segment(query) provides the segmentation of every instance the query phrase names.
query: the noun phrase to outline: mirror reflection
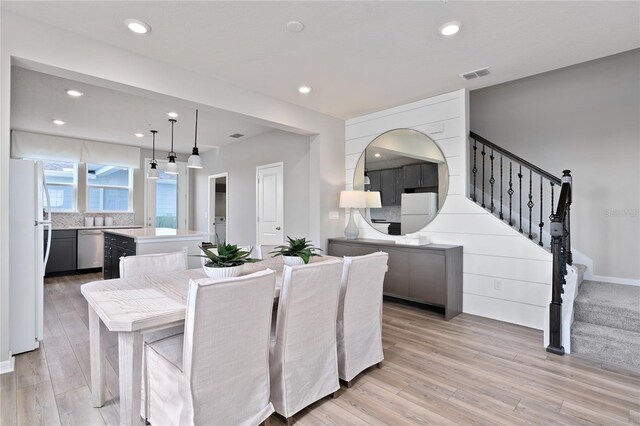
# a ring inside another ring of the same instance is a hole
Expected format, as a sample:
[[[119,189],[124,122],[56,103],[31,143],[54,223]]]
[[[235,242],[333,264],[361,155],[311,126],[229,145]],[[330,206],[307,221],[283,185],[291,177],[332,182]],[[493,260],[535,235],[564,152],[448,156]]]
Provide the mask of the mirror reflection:
[[[355,168],[353,189],[380,193],[380,203],[374,202],[359,212],[374,229],[389,235],[403,235],[416,232],[422,229],[435,218],[445,201],[448,185],[448,170],[443,153],[432,139],[418,131],[410,129],[395,129],[382,134],[373,140],[367,147],[361,156]],[[371,199],[378,197],[367,197]]]

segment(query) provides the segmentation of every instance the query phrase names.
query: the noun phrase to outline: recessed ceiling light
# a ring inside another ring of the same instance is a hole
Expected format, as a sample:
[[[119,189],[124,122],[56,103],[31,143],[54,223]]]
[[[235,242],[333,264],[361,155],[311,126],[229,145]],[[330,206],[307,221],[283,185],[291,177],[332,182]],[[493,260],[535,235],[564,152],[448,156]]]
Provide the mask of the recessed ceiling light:
[[[144,136],[144,134],[140,133],[135,133],[135,136],[139,138],[143,138]]]
[[[58,119],[53,119],[52,122],[56,125],[61,126],[66,124],[65,121]]]
[[[300,86],[298,89],[299,92],[303,94],[306,94],[310,93],[311,89],[309,86]]]
[[[177,118],[178,116],[178,114],[174,112],[171,112],[167,113],[168,116],[172,118]]]
[[[453,22],[448,22],[441,26],[439,30],[440,33],[445,36],[450,36],[456,34],[461,29],[462,25],[460,22],[456,21],[451,21]]]
[[[137,34],[144,34],[148,33],[151,29],[149,25],[144,22],[141,21],[136,19],[126,19],[124,22],[131,31]]]
[[[295,33],[301,32],[304,28],[304,24],[298,21],[290,21],[286,24],[286,28],[288,32]]]
[[[378,158],[382,156],[381,155],[380,153],[376,153],[375,152],[374,157]]]
[[[71,96],[74,97],[79,97],[83,95],[83,92],[81,92],[77,90],[69,89],[70,90],[66,90],[66,93]]]

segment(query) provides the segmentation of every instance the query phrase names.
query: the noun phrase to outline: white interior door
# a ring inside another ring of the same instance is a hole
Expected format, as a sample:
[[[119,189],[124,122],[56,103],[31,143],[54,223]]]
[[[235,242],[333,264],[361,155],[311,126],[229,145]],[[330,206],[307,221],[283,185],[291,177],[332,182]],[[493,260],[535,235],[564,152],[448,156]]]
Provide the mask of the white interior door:
[[[265,244],[270,245],[281,244],[284,239],[284,204],[283,163],[278,163],[257,167],[256,175],[257,193],[257,210],[256,225],[257,233],[256,244]]]
[[[187,208],[187,171],[186,164],[182,163],[178,163],[178,169],[179,173],[176,175],[165,173],[166,161],[158,160],[159,179],[147,179],[145,169],[145,191],[146,197],[145,208],[146,226],[151,227],[179,229],[186,229],[188,213]]]

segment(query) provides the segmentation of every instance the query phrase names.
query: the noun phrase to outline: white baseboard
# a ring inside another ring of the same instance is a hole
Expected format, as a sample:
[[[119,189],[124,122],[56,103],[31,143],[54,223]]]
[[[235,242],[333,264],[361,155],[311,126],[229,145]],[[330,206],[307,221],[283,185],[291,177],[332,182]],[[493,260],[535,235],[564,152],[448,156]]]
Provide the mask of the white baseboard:
[[[15,361],[15,357],[14,358],[12,355],[10,359],[6,361],[0,362],[0,374],[2,374],[9,373],[14,371]]]
[[[632,279],[613,277],[601,276],[597,275],[593,275],[589,280],[596,281],[607,282],[611,283],[627,285],[636,286],[640,286],[640,280],[636,279]]]

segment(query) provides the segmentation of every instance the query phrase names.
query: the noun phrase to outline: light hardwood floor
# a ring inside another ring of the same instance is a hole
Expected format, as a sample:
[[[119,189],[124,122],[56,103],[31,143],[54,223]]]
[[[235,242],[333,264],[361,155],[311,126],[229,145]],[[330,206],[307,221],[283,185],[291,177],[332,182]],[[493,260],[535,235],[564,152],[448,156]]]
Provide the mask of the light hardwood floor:
[[[342,388],[337,399],[325,398],[294,416],[300,425],[311,425],[498,424],[640,424],[640,375],[570,356],[559,357],[546,353],[541,346],[542,335],[540,331],[464,314],[446,323],[440,314],[385,301],[383,335],[385,358],[382,369],[373,368],[356,378],[351,389]],[[101,278],[97,273],[45,280],[45,337],[41,349],[16,357],[16,372],[0,375],[1,395],[0,425],[72,424],[87,425],[118,424],[117,340],[114,334],[109,335],[106,405],[98,410],[91,407],[90,397],[89,345],[87,305],[79,290],[80,284]],[[280,422],[272,417],[272,424]]]

